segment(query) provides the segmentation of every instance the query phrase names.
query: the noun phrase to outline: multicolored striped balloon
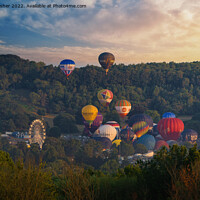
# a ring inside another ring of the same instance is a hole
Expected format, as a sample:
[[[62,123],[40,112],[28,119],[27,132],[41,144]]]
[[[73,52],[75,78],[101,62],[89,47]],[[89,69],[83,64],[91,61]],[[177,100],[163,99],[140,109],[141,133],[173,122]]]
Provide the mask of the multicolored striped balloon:
[[[146,121],[139,121],[141,122],[137,122],[133,124],[132,128],[135,133],[136,134],[138,138],[147,133],[149,129],[149,126]]]
[[[149,129],[152,129],[153,127],[153,120],[149,115],[145,114],[137,114],[132,116],[131,116],[128,122],[129,127],[133,127],[131,126],[136,122],[142,121],[146,121],[148,123],[149,127]]]
[[[106,89],[103,89],[99,91],[97,95],[98,99],[103,106],[109,106],[109,105],[113,98],[113,94],[110,90]]]
[[[125,100],[121,100],[117,101],[117,102],[115,106],[116,109],[120,116],[123,118],[130,112],[131,108],[131,103],[129,101]]]
[[[119,123],[118,123],[115,121],[108,121],[104,124],[106,125],[110,125],[113,126],[118,132],[120,130],[120,126]]]

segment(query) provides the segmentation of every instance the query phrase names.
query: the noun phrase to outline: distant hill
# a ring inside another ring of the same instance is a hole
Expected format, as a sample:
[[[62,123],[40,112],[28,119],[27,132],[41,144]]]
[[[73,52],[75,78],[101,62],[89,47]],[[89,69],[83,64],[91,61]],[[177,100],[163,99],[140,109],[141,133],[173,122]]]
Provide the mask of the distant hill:
[[[107,76],[102,68],[95,66],[88,66],[80,68],[76,68],[67,81],[65,76],[59,68],[52,65],[46,65],[42,62],[36,62],[23,59],[15,55],[0,55],[0,131],[11,129],[25,129],[32,119],[36,117],[33,113],[35,112],[41,115],[50,114],[57,114],[64,112],[74,115],[78,124],[82,124],[81,108],[88,104],[94,104],[105,115],[107,114],[97,99],[97,92],[101,89],[106,88],[111,90],[114,95],[113,101],[111,102],[109,110],[115,114],[115,101],[122,99],[126,99],[131,102],[133,108],[131,114],[145,112],[153,114],[155,118],[167,111],[173,112],[178,115],[193,115],[200,112],[200,62],[182,63],[176,63],[172,62],[168,63],[153,63],[125,65],[124,64],[114,65],[109,71]]]

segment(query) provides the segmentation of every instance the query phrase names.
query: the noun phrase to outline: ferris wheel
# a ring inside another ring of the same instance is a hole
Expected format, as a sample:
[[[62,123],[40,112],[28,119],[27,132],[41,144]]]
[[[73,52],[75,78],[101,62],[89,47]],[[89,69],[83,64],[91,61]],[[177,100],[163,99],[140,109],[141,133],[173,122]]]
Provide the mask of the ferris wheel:
[[[31,124],[29,128],[29,134],[30,138],[29,140],[30,144],[33,143],[38,143],[41,149],[45,139],[46,139],[46,130],[44,125],[42,121],[43,120],[37,119],[35,120],[31,123]]]

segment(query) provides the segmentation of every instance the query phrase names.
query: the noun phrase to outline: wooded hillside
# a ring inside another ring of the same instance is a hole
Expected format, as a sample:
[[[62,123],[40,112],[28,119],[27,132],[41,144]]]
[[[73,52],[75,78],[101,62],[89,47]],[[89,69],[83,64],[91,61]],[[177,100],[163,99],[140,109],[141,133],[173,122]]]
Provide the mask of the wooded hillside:
[[[102,113],[106,112],[100,104],[97,98],[97,92],[101,89],[105,88],[111,90],[114,96],[109,108],[111,113],[115,114],[115,103],[117,100],[126,99],[132,103],[132,110],[131,114],[146,112],[153,115],[153,119],[157,118],[165,112],[169,111],[179,115],[185,114],[189,115],[193,115],[200,112],[200,62],[182,63],[154,63],[123,65],[125,64],[114,65],[109,71],[107,77],[104,70],[100,67],[90,65],[80,68],[76,68],[67,80],[64,74],[58,66],[46,65],[42,62],[36,62],[23,59],[15,55],[0,55],[0,131],[19,129],[26,129],[31,121],[36,116],[32,113],[37,113],[41,115],[45,115],[45,113],[56,114],[63,112],[69,113],[75,117],[77,124],[82,124],[82,120],[81,111],[82,107],[88,104],[94,104]]]

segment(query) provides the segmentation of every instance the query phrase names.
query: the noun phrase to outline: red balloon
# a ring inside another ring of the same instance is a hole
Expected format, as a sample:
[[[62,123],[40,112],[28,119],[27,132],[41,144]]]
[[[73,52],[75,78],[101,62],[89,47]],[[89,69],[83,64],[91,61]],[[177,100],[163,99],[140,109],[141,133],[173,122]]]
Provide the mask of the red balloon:
[[[165,146],[168,150],[169,148],[169,146],[167,142],[163,140],[158,140],[155,145],[154,149],[157,150],[158,150],[163,146]]]
[[[160,134],[163,138],[163,139],[167,141],[168,140],[177,140],[180,136],[184,129],[184,125],[183,121],[177,118],[163,118],[165,119],[161,119],[158,123],[158,124],[157,128]]]

